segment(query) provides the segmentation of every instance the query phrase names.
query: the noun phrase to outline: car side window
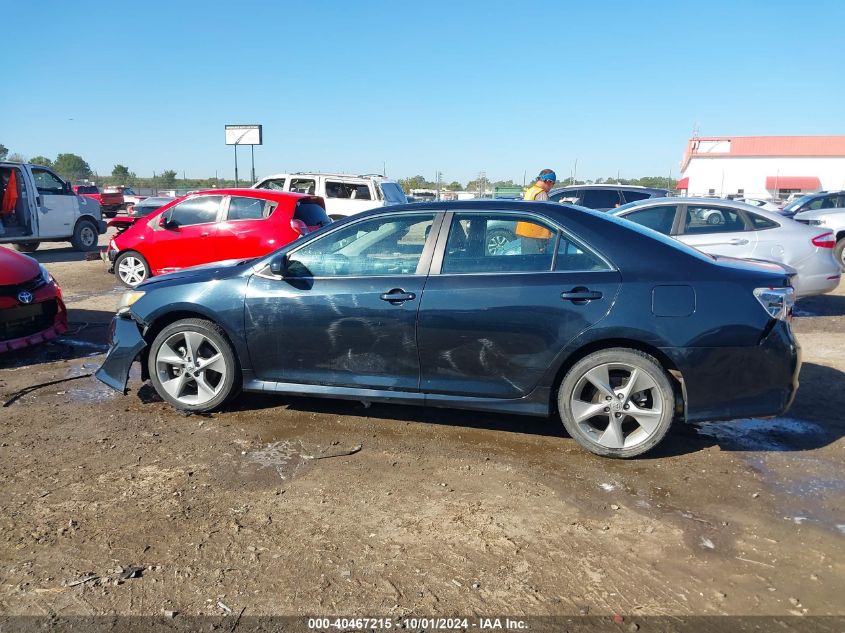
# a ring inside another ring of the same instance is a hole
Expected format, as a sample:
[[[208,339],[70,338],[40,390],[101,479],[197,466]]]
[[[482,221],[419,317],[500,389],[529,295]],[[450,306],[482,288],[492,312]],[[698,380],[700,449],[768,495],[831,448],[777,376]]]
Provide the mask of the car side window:
[[[32,168],[32,175],[35,182],[38,193],[44,195],[63,195],[66,191],[64,183],[52,173],[43,169]]]
[[[697,206],[689,205],[686,210],[684,226],[684,233],[689,235],[715,233],[740,232],[748,230],[740,213],[735,210],[723,207]]]
[[[756,214],[754,213],[747,213],[748,216],[755,231],[756,230],[763,230],[772,228],[776,228],[780,226],[777,222]]]
[[[821,196],[810,201],[802,206],[800,210],[803,211],[812,210],[816,210],[824,208],[824,204],[828,197],[826,196]]]
[[[222,200],[222,196],[200,196],[183,201],[167,211],[169,221],[180,227],[215,222]]]
[[[557,230],[549,224],[534,217],[502,213],[480,214],[456,213],[453,218],[446,246],[441,272],[447,274],[457,274],[503,272],[551,272]]]
[[[291,178],[289,191],[299,193],[311,195],[315,195],[316,183],[314,179],[302,178]]]
[[[634,211],[623,216],[625,219],[647,227],[666,235],[670,236],[676,213],[677,207],[673,205],[663,205]]]
[[[238,197],[232,197],[230,200],[227,217],[227,221],[248,220],[260,220],[269,217],[278,205],[274,202],[256,198]]]
[[[285,187],[286,179],[284,178],[280,178],[272,179],[272,178],[262,182],[259,187],[260,188],[279,191],[284,191]]]
[[[623,191],[622,194],[624,198],[626,203],[646,199],[651,197],[650,193],[638,191]]]
[[[555,265],[555,271],[564,272],[601,271],[612,269],[606,261],[586,246],[576,241],[571,237],[562,233],[559,240]]]
[[[326,198],[338,198],[364,200],[371,200],[370,191],[368,185],[364,183],[352,183],[326,180]]]
[[[289,255],[288,272],[293,277],[331,277],[417,275],[417,269],[435,217],[434,213],[403,214],[374,218],[350,224],[308,243]]]
[[[589,208],[596,209],[612,209],[622,204],[618,190],[600,189],[585,189],[583,199],[580,204]]]
[[[550,196],[550,200],[561,203],[568,203],[580,205],[583,204],[583,190],[566,190]]]

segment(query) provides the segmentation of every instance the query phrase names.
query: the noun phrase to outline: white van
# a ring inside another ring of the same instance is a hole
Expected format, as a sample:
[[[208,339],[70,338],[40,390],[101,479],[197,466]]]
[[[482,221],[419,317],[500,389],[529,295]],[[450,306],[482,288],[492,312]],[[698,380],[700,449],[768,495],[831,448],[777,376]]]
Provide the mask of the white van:
[[[76,250],[93,251],[98,247],[98,236],[106,232],[99,203],[94,200],[77,195],[69,183],[64,181],[49,168],[38,165],[8,162],[0,162],[0,243],[13,243],[16,249],[23,252],[34,252],[42,241],[69,241]]]
[[[344,218],[366,210],[387,205],[408,203],[400,184],[379,175],[359,175],[299,172],[291,174],[278,174],[266,177],[251,187],[282,191],[286,191],[321,196],[325,201],[326,213],[334,220]]]

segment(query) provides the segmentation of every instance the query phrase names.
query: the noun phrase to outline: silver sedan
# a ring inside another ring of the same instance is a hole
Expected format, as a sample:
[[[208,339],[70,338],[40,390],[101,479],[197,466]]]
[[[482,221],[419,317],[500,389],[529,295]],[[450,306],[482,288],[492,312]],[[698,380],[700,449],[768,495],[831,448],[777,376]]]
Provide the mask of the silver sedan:
[[[792,281],[797,296],[808,296],[832,292],[840,282],[841,269],[832,255],[835,238],[829,230],[804,225],[779,214],[737,201],[706,198],[678,198],[656,198],[628,204],[613,210],[613,214],[663,233],[712,255],[771,261],[791,267],[798,272]]]

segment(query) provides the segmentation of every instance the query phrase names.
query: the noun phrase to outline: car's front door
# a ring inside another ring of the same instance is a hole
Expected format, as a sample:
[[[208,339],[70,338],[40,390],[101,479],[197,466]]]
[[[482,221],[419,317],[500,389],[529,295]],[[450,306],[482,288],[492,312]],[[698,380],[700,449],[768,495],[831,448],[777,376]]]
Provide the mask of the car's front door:
[[[528,395],[537,385],[559,352],[580,333],[597,323],[609,312],[621,280],[617,270],[581,240],[535,214],[492,211],[474,211],[451,214],[449,227],[443,228],[420,307],[417,332],[421,367],[421,388],[422,392],[498,398],[518,398]],[[511,225],[514,239],[496,249],[488,248],[488,233]]]
[[[433,227],[440,216],[434,212],[401,212],[364,218],[315,238],[289,252],[284,274],[280,276],[264,271],[251,277],[245,303],[245,328],[253,371],[259,380],[377,389],[417,391],[419,387],[419,360],[416,338],[417,315],[436,236]]]
[[[59,178],[47,169],[39,167],[32,167],[31,171],[40,203],[38,207],[38,238],[67,237],[73,234],[75,222],[78,216],[79,204],[76,194]]]
[[[157,275],[188,267],[230,258],[214,244],[217,231],[217,222],[223,199],[222,195],[198,195],[189,198],[170,208],[162,215],[166,220],[166,226],[155,224],[154,235],[150,253],[141,252],[146,256]]]
[[[686,207],[679,233],[676,237],[681,241],[709,254],[740,258],[752,257],[758,237],[742,213],[738,210],[728,207],[704,204],[698,205],[689,204]]]

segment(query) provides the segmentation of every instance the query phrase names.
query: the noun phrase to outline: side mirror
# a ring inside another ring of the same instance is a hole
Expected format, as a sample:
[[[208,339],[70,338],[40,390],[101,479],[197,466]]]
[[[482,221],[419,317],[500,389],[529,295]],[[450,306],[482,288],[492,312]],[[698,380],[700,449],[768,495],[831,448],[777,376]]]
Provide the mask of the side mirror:
[[[64,185],[64,194],[67,195],[75,195],[75,193],[72,188],[72,186],[70,182],[65,182]]]
[[[158,221],[159,227],[170,230],[174,230],[178,229],[178,224],[174,222],[169,219],[166,213],[161,215]]]
[[[270,270],[272,274],[280,276],[284,276],[287,270],[288,266],[288,260],[286,255],[277,255],[271,260],[270,265]]]

